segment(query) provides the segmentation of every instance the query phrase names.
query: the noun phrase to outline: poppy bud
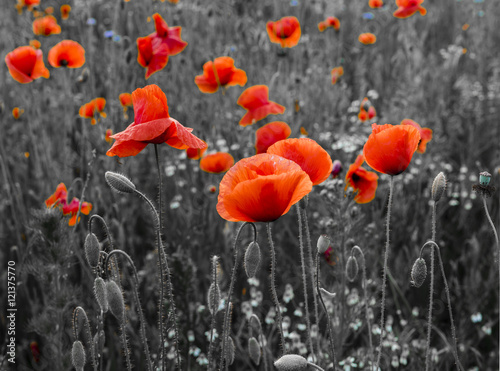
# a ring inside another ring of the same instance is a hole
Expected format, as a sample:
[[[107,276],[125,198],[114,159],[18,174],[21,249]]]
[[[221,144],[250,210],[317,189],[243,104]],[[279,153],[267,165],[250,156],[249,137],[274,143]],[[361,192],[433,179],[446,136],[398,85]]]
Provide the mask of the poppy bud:
[[[435,178],[432,185],[432,189],[431,193],[432,199],[436,202],[440,199],[446,188],[446,178],[443,172],[440,172]]]
[[[257,330],[258,334],[262,332],[262,328],[260,320],[255,314],[252,314],[249,320],[249,326]]]
[[[274,363],[274,365],[278,371],[307,371],[309,362],[303,357],[299,355],[293,354],[289,354],[283,356]]]
[[[427,269],[426,264],[424,259],[420,258],[418,258],[415,262],[412,268],[411,273],[411,283],[417,288],[421,286],[425,280],[427,272]]]
[[[106,313],[108,310],[108,299],[107,295],[106,284],[104,280],[100,277],[97,277],[94,282],[94,293],[99,306],[103,313]]]
[[[247,248],[244,259],[244,267],[248,278],[254,278],[260,265],[261,257],[260,248],[257,242],[251,242]]]
[[[106,289],[109,308],[111,312],[120,322],[124,322],[125,307],[122,293],[120,289],[115,281],[106,281]]]
[[[251,337],[248,342],[248,351],[250,358],[253,362],[255,364],[258,366],[260,364],[261,352],[261,348],[256,338],[255,337]]]
[[[352,282],[356,279],[358,272],[359,269],[358,265],[357,260],[354,256],[350,256],[347,261],[346,266],[346,276],[349,281]]]
[[[214,308],[215,310],[215,314],[218,310],[219,304],[220,304],[221,296],[220,290],[218,284],[217,284],[213,282],[212,283],[209,288],[207,297],[208,307],[211,314],[214,315]]]
[[[72,357],[72,363],[76,370],[79,371],[83,371],[85,363],[86,363],[85,351],[83,345],[80,341],[76,340],[73,344],[72,351],[71,359]]]
[[[234,361],[235,357],[235,347],[233,339],[230,337],[228,337],[228,340],[226,349],[226,353],[225,358],[228,365],[232,365]]]
[[[86,238],[84,243],[85,255],[88,263],[91,268],[97,268],[99,261],[99,257],[100,251],[99,242],[95,234],[89,233]]]
[[[115,191],[119,193],[136,193],[136,186],[132,182],[132,181],[123,175],[115,172],[107,171],[105,174],[106,181],[111,188]]]
[[[330,245],[330,240],[328,236],[329,235],[323,234],[318,239],[317,246],[318,250],[318,254],[320,254],[325,253],[328,248]]]
[[[332,172],[331,172],[333,180],[334,179],[339,175],[342,170],[342,165],[340,161],[339,160],[335,160],[333,163]]]
[[[479,180],[480,184],[481,185],[485,186],[489,185],[491,178],[491,174],[485,171],[479,174],[480,176]]]

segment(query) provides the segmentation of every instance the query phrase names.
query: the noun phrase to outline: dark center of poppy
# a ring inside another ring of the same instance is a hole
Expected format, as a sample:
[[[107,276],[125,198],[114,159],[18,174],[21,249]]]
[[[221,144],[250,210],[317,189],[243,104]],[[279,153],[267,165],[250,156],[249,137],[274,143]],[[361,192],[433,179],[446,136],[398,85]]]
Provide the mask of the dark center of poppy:
[[[361,178],[355,173],[351,175],[353,176],[351,177],[354,183],[355,183]]]
[[[61,66],[66,67],[68,65],[68,61],[65,59],[61,59],[59,62]]]

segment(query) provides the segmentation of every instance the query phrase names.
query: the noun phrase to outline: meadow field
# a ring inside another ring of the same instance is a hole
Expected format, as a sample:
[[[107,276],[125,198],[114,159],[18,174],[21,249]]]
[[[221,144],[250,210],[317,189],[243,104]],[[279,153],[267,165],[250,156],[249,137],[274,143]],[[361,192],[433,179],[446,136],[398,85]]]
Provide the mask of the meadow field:
[[[500,269],[498,235],[500,211],[500,1],[494,0],[69,0],[2,0],[0,15],[0,370],[347,370],[499,370]]]

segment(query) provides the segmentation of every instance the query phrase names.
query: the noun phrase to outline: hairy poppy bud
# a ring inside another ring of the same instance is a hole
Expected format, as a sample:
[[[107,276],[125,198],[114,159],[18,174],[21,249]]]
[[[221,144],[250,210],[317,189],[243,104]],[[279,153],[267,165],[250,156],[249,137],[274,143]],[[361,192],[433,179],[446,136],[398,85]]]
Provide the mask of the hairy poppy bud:
[[[106,287],[109,309],[111,312],[120,322],[124,321],[125,310],[124,301],[122,293],[120,289],[115,281],[106,281]]]
[[[255,364],[258,366],[260,364],[261,352],[261,348],[256,338],[255,337],[251,337],[248,342],[248,351],[250,358],[253,362]]]
[[[98,265],[99,261],[99,257],[100,251],[99,242],[95,234],[89,233],[85,240],[84,246],[86,259],[90,267],[95,269]]]
[[[308,370],[308,366],[309,364],[307,360],[303,357],[299,355],[293,354],[289,354],[283,356],[274,363],[274,365],[278,371],[304,371]]]
[[[212,282],[209,288],[207,297],[208,307],[211,314],[214,315],[218,310],[221,298],[221,295],[219,287],[217,283]]]
[[[225,358],[228,365],[232,365],[234,361],[235,357],[235,347],[233,339],[230,337],[228,337],[228,340],[226,349],[226,353]]]
[[[352,282],[356,279],[358,272],[359,269],[357,260],[354,256],[350,256],[347,261],[346,266],[346,276],[349,281]]]
[[[262,328],[260,319],[254,314],[252,314],[249,319],[249,326],[256,330],[259,335],[262,331]]]
[[[318,254],[321,254],[325,252],[328,248],[330,244],[330,240],[328,236],[329,235],[324,234],[319,237],[317,242]]]
[[[257,242],[251,242],[247,248],[244,258],[244,266],[246,273],[249,278],[253,278],[256,274],[260,265],[261,257],[260,248]]]
[[[99,306],[104,314],[108,311],[108,299],[107,295],[106,284],[104,280],[100,277],[97,277],[94,282],[94,293]]]
[[[427,272],[427,269],[426,264],[424,259],[420,258],[418,258],[415,262],[412,268],[411,273],[411,283],[417,288],[421,286],[425,280]]]
[[[136,193],[136,186],[132,182],[132,181],[125,176],[121,174],[109,171],[108,170],[105,174],[106,181],[111,188],[115,191],[119,193]]]
[[[440,172],[435,178],[432,185],[432,190],[431,195],[433,200],[436,202],[440,199],[446,188],[446,178],[443,172]]]
[[[79,342],[78,340],[73,343],[71,359],[72,359],[72,363],[76,370],[79,371],[83,371],[86,360],[85,351],[83,345],[80,341]]]

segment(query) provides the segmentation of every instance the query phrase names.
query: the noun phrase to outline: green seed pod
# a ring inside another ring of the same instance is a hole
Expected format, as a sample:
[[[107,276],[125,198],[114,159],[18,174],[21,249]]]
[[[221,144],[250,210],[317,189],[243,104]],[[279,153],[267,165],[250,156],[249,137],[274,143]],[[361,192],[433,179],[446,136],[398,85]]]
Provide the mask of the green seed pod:
[[[308,370],[308,361],[303,357],[299,355],[293,354],[289,354],[281,357],[281,358],[274,362],[274,365],[278,371],[304,371]]]
[[[213,282],[212,283],[209,288],[207,297],[208,307],[211,314],[214,315],[214,310],[215,308],[215,313],[217,312],[220,304],[221,296],[220,290],[218,284]]]
[[[80,341],[76,340],[73,344],[72,351],[71,359],[72,357],[72,363],[76,370],[79,371],[83,371],[86,361],[85,351],[83,345]]]
[[[491,175],[489,172],[485,171],[480,173],[480,177],[479,179],[480,185],[485,186],[489,185],[491,179]]]
[[[435,203],[436,202],[440,199],[444,192],[446,188],[446,178],[443,172],[440,172],[435,178],[432,185],[432,187],[431,196]]]
[[[260,266],[261,256],[260,248],[257,242],[251,242],[247,248],[244,258],[244,267],[248,278],[254,278]]]
[[[248,342],[248,351],[250,358],[253,362],[255,364],[258,366],[260,364],[261,354],[261,348],[256,338],[255,337],[251,337]]]
[[[347,261],[346,266],[346,276],[349,281],[352,282],[356,279],[358,272],[359,269],[357,260],[354,256],[350,256]]]
[[[235,347],[233,339],[230,337],[228,337],[227,342],[226,352],[226,356],[225,358],[228,365],[232,365],[235,359]]]
[[[412,268],[411,273],[411,283],[417,288],[421,286],[425,280],[427,272],[427,269],[426,264],[424,259],[420,258],[418,258],[415,262]]]
[[[318,239],[317,244],[318,254],[322,254],[323,253],[327,250],[330,245],[330,240],[328,236],[329,235],[323,234]]]
[[[106,284],[104,280],[100,277],[97,277],[94,282],[94,293],[97,301],[103,313],[106,313],[108,310],[108,297],[107,293]]]
[[[89,233],[85,240],[84,246],[86,259],[90,267],[94,269],[98,267],[100,250],[99,242],[95,234]]]
[[[125,308],[123,296],[121,291],[115,281],[110,280],[106,282],[106,289],[109,309],[114,316],[121,322],[125,320],[124,316],[125,314]]]
[[[109,171],[108,170],[105,174],[106,181],[111,188],[115,191],[119,193],[136,193],[136,186],[132,182],[132,181],[125,176],[121,174]]]

